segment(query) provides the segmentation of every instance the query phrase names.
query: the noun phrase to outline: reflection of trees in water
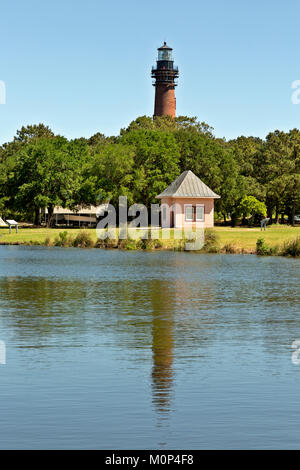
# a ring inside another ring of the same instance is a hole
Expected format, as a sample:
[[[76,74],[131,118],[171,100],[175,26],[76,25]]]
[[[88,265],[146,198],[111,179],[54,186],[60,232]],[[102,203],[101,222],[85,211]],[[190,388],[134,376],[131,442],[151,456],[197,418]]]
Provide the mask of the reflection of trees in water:
[[[83,329],[85,321],[85,316],[83,315],[85,298],[85,292],[80,281],[71,281],[53,280],[45,278],[11,278],[0,279],[0,290],[1,322],[10,328],[20,338],[26,340],[32,345],[32,343],[37,347],[47,338],[62,334],[67,335],[76,329]]]
[[[162,283],[158,281],[154,281],[151,286],[152,310],[152,353],[153,357],[152,380],[153,402],[158,412],[163,413],[170,411],[170,398],[172,390],[173,380],[173,371],[172,367],[174,352],[174,302],[173,289],[170,290],[169,283]]]
[[[100,343],[110,345],[114,348],[129,349],[136,352],[129,360],[140,361],[147,360],[147,351],[152,350],[153,361],[151,379],[152,383],[153,403],[159,413],[169,413],[174,377],[173,365],[175,339],[180,348],[203,348],[214,336],[206,334],[214,322],[213,315],[207,309],[213,302],[213,287],[207,284],[204,289],[200,282],[180,277],[180,266],[177,277],[169,280],[151,279],[136,281],[126,280],[110,282],[72,280],[41,278],[8,278],[0,280],[0,300],[2,308],[1,321],[27,345],[36,347],[45,346],[51,341],[61,338],[71,346],[80,345],[87,334],[87,345],[93,336],[93,345]]]
[[[212,306],[214,301],[213,286],[208,283],[204,286],[198,282],[190,281],[186,278],[179,277],[171,282],[152,281],[151,285],[152,317],[152,346],[153,360],[152,379],[153,401],[159,414],[167,414],[171,408],[171,400],[173,384],[175,377],[173,365],[175,354],[174,347],[183,348],[185,352],[190,348],[194,352],[201,348],[207,347],[210,342],[214,340],[214,336],[208,333],[214,329],[215,317],[213,311],[208,312],[208,307]]]
[[[246,345],[247,351],[252,351],[251,340],[256,346],[258,336],[263,346],[271,356],[282,354],[284,348],[288,348],[293,340],[300,338],[299,307],[298,271],[291,272],[281,281],[281,275],[288,271],[279,264],[275,274],[260,265],[260,271],[253,266],[248,273],[249,262],[237,257],[239,263],[218,264],[222,258],[190,256],[169,257],[166,266],[153,257],[153,277],[130,277],[132,270],[128,269],[128,278],[115,276],[112,281],[97,279],[89,280],[86,275],[83,279],[29,278],[16,277],[0,278],[0,323],[18,337],[16,343],[38,347],[61,341],[71,346],[80,345],[86,336],[85,344],[91,347],[102,344],[122,354],[130,349],[127,360],[136,365],[137,361],[148,361],[150,350],[152,355],[151,383],[153,404],[160,416],[166,416],[170,411],[175,378],[174,363],[177,357],[181,367],[189,367],[191,361],[199,360],[200,355],[205,356],[205,349],[215,342],[220,346],[226,334],[225,341]]]

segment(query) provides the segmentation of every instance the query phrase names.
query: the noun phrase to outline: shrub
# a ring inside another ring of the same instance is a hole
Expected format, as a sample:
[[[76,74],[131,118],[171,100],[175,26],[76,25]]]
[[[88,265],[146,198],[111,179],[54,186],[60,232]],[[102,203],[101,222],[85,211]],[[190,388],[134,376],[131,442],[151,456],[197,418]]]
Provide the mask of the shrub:
[[[218,245],[219,241],[218,236],[215,230],[210,228],[206,228],[204,234],[204,242],[203,251],[207,252],[208,253],[217,253],[221,250],[220,249]]]
[[[143,239],[137,239],[139,240],[134,240],[135,242],[135,249],[140,250],[141,250],[145,249],[145,240]]]
[[[98,239],[95,243],[95,248],[106,248],[106,240]]]
[[[213,245],[206,247],[204,245],[204,251],[205,249],[206,253],[212,253],[210,254],[216,253],[220,253],[221,250],[219,246],[217,245]]]
[[[69,236],[67,231],[66,231],[58,233],[60,234],[55,238],[54,243],[55,246],[63,247],[72,246],[72,237]]]
[[[49,247],[50,246],[52,245],[52,242],[50,237],[49,236],[47,237],[46,238],[44,242],[44,245]]]
[[[257,241],[256,246],[256,254],[259,256],[270,256],[278,254],[278,250],[279,251],[277,246],[271,247],[270,246],[266,244],[265,240],[263,238],[259,238]]]
[[[157,239],[155,239],[154,241],[153,239],[155,249],[159,249],[163,247],[163,242],[161,240]]]
[[[34,240],[30,240],[28,244],[28,245],[33,246],[40,246],[42,243],[40,241]]]
[[[216,244],[218,241],[218,237],[217,233],[214,229],[210,228],[206,228],[204,231],[205,237],[205,243],[210,244]]]
[[[173,250],[176,251],[180,252],[185,251],[186,247],[186,240],[184,239],[180,239],[182,240],[174,240],[174,243]]]
[[[120,242],[116,239],[113,239],[107,238],[105,241],[106,248],[110,249],[114,248],[118,248],[118,243]]]
[[[90,248],[94,247],[95,244],[90,233],[89,232],[85,230],[81,230],[74,239],[73,244],[74,247],[85,248]]]
[[[117,239],[113,239],[107,238],[105,239],[99,239],[95,242],[94,247],[96,248],[100,248],[105,249],[103,248],[109,249],[118,248],[118,241]]]
[[[300,237],[295,238],[297,239],[291,241],[285,242],[281,254],[284,256],[300,257]]]
[[[228,243],[224,245],[223,250],[226,254],[235,254],[239,252],[238,248],[237,248],[233,245],[230,243]]]
[[[141,240],[141,247],[143,250],[147,250],[149,251],[161,248],[163,245],[161,241],[157,239],[145,239]]]
[[[120,249],[126,250],[130,250],[131,251],[137,249],[137,241],[132,239],[128,238],[129,239],[119,240],[119,245],[118,245]]]

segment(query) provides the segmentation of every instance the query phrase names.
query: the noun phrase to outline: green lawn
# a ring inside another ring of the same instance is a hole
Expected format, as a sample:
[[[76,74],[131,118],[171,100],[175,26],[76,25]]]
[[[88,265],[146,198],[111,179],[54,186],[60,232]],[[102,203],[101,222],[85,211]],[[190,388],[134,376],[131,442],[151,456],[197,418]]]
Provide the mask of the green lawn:
[[[300,226],[295,227],[275,225],[267,228],[266,232],[261,232],[260,228],[241,228],[219,227],[214,228],[218,234],[220,245],[223,246],[228,243],[232,244],[238,248],[242,248],[246,250],[254,250],[256,246],[256,242],[258,238],[263,238],[267,244],[271,246],[280,245],[287,241],[292,240],[300,236]]]
[[[300,226],[296,227],[284,226],[269,226],[266,232],[261,232],[259,228],[242,228],[216,227],[215,230],[218,236],[218,243],[221,249],[225,244],[230,244],[238,249],[242,249],[246,251],[254,251],[256,246],[257,239],[261,237],[265,239],[266,243],[271,246],[281,245],[286,241],[294,239],[300,235]],[[9,230],[5,228],[0,228],[0,243],[9,243],[30,244],[38,243],[43,244],[47,237],[53,243],[58,234],[66,229],[28,228],[20,228],[17,235],[14,230],[12,234],[9,234]],[[79,233],[80,229],[67,229],[68,233],[74,237]],[[87,229],[96,243],[97,237],[95,229]],[[166,248],[172,248],[172,241],[163,240],[163,246]]]
[[[17,235],[14,229],[10,235],[9,230],[5,228],[0,228],[0,243],[13,243],[28,244],[31,242],[36,243],[34,242],[43,243],[47,237],[53,242],[60,232],[66,231],[65,229],[57,228],[53,229],[43,228],[19,228],[19,232]],[[68,229],[68,234],[69,234],[75,237],[80,230],[81,229]],[[96,241],[97,238],[95,229],[88,229],[90,233]]]

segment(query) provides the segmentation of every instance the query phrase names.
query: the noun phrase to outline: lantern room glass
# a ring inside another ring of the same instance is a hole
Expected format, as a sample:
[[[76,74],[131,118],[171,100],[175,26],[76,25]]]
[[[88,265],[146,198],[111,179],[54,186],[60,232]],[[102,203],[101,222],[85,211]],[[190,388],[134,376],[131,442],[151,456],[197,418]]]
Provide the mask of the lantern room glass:
[[[172,50],[164,49],[158,51],[158,60],[161,61],[172,61]]]

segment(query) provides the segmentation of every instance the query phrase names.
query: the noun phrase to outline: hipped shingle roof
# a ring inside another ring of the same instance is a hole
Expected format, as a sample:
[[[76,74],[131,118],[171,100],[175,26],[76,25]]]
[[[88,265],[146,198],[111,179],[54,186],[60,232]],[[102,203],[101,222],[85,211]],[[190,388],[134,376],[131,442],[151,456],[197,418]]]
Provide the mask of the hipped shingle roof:
[[[188,197],[211,198],[218,199],[221,197],[215,193],[204,183],[191,171],[185,171],[165,190],[159,195],[156,197],[159,199],[166,197]]]

